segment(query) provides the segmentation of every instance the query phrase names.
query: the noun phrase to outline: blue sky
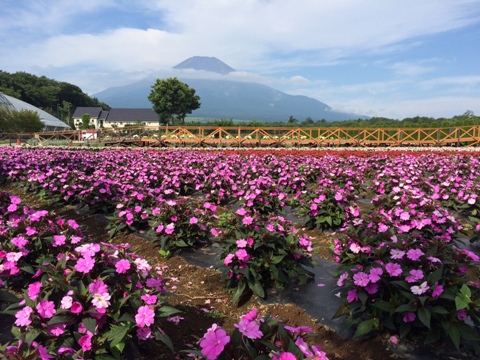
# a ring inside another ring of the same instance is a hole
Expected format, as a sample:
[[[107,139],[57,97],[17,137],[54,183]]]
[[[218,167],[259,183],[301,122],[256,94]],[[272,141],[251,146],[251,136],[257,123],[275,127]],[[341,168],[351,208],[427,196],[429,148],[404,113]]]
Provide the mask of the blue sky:
[[[237,70],[225,77],[240,81],[255,81],[288,93],[310,96],[327,104],[336,110],[400,119],[413,116],[450,117],[470,110],[480,116],[480,0],[191,0],[4,0],[0,0],[0,70],[11,72],[23,71],[75,84],[91,95],[110,87],[128,84],[147,77],[182,76],[170,68],[192,56],[214,56]],[[190,72],[190,77],[214,77],[206,72]]]

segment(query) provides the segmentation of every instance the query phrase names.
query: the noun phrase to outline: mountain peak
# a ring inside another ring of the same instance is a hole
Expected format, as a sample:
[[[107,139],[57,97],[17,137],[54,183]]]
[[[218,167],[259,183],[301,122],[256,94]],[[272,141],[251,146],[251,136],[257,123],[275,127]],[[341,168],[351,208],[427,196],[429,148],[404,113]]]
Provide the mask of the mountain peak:
[[[194,56],[187,59],[173,67],[175,69],[187,69],[202,70],[221,74],[225,75],[235,70],[220,60],[214,57],[198,56]]]

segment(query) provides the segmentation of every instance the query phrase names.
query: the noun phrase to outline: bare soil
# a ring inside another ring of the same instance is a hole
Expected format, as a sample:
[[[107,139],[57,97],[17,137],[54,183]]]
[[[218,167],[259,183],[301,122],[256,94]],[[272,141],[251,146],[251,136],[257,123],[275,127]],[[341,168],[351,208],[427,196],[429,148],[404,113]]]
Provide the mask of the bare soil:
[[[166,259],[158,253],[158,248],[143,238],[131,233],[120,233],[110,240],[105,228],[107,223],[102,216],[78,211],[75,207],[48,203],[31,194],[24,194],[20,188],[5,184],[0,190],[17,194],[27,206],[39,209],[47,209],[66,219],[74,219],[84,228],[84,233],[95,241],[111,242],[116,244],[129,243],[134,251],[148,260],[151,265],[167,266],[164,275],[172,295],[169,299],[170,303],[184,312],[180,315],[184,318],[178,325],[167,322],[161,327],[170,337],[178,353],[174,355],[163,345],[155,341],[128,347],[126,351],[126,359],[163,359],[186,358],[185,354],[178,351],[191,348],[214,322],[227,329],[232,329],[234,323],[238,322],[239,317],[255,307],[262,314],[269,314],[280,317],[283,321],[293,326],[306,325],[312,327],[316,335],[309,340],[312,344],[319,344],[331,359],[354,360],[384,360],[395,356],[387,348],[388,341],[378,336],[360,341],[349,339],[343,339],[330,329],[311,317],[301,308],[292,304],[280,304],[262,305],[254,296],[239,306],[232,303],[231,296],[220,281],[220,275],[213,267],[209,269],[188,264],[180,255]],[[300,230],[309,235],[317,247],[319,257],[331,260],[329,249],[334,235],[318,231]],[[12,319],[4,315],[0,315],[0,344],[13,339],[9,333],[9,325]]]

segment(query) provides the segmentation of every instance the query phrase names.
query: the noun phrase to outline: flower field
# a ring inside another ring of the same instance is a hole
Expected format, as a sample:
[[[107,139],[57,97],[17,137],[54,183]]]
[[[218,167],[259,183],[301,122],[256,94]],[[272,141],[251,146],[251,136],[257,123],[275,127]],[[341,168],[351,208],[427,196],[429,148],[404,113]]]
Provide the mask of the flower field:
[[[479,351],[480,297],[478,238],[480,233],[480,153],[438,150],[353,150],[215,150],[103,150],[39,149],[1,148],[0,153],[0,184],[18,187],[26,194],[103,217],[105,230],[112,239],[122,234],[141,234],[164,259],[172,259],[183,252],[213,247],[218,255],[218,279],[232,303],[240,305],[256,298],[263,298],[294,283],[301,287],[314,281],[313,269],[319,249],[310,234],[332,234],[330,261],[338,264],[335,280],[343,304],[338,312],[358,338],[379,334],[394,344],[402,341],[431,344],[448,341],[458,350]],[[2,350],[12,358],[74,358],[121,359],[126,345],[157,341],[172,349],[171,333],[164,331],[165,324],[186,321],[179,305],[170,301],[166,267],[152,265],[129,244],[92,239],[75,220],[24,204],[20,195],[0,191],[0,281],[3,297],[13,302],[5,312],[16,317],[12,329],[15,341]],[[292,326],[268,314],[260,315],[255,308],[247,308],[229,330],[216,322],[188,349],[173,349],[178,356],[196,356],[200,358],[317,359],[338,358],[325,344],[309,342],[310,324]],[[23,301],[14,301],[10,293],[23,293]]]

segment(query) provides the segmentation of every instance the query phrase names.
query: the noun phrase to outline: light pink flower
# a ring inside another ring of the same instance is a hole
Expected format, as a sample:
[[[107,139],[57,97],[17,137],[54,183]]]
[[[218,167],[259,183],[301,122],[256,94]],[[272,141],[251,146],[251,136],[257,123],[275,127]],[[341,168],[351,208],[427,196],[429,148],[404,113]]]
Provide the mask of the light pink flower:
[[[246,225],[251,225],[253,221],[253,218],[249,216],[245,216],[242,221],[243,224]]]
[[[232,263],[233,260],[235,256],[234,254],[228,254],[225,258],[223,263],[224,263],[225,266],[227,266],[231,263]]]
[[[426,292],[429,288],[426,281],[424,282],[418,286],[413,286],[410,288],[413,294],[417,295],[421,295]]]
[[[198,222],[198,218],[194,217],[190,218],[190,222],[189,220],[190,224],[194,225],[192,224],[197,224]]]
[[[31,313],[32,315],[33,310],[31,307],[27,306],[26,305],[23,309],[18,311],[15,315],[16,318],[15,325],[20,327],[21,326],[28,326],[32,322],[30,318]]]

